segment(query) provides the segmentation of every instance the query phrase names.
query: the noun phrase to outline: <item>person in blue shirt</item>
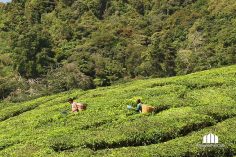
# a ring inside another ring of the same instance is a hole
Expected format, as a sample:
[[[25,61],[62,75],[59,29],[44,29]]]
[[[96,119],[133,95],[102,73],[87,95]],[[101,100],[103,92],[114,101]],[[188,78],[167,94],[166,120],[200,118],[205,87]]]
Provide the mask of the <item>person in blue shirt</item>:
[[[142,103],[140,99],[139,100],[138,98],[137,103],[136,111],[141,113],[142,111]]]

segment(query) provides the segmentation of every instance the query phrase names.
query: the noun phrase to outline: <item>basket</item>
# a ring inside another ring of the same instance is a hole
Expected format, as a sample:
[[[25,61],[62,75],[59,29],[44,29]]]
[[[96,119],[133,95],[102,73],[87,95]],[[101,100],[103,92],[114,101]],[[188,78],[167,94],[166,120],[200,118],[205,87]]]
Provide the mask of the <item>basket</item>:
[[[77,106],[79,111],[83,111],[87,109],[87,104],[83,103],[83,104]]]
[[[142,105],[142,113],[152,113],[155,109],[155,107],[150,106],[146,105]]]

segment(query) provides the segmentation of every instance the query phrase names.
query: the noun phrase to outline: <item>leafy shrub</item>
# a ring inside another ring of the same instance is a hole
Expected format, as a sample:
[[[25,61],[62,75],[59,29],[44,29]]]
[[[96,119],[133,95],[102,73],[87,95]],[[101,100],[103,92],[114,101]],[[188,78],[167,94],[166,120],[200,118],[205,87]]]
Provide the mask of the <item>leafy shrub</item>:
[[[78,67],[71,63],[66,65],[61,68],[56,69],[47,74],[47,78],[48,86],[49,90],[51,90],[55,92],[66,91],[76,88],[86,89],[90,89],[94,87],[94,85],[91,79],[92,78],[90,78],[79,71]]]
[[[10,95],[14,96],[15,95],[23,90],[27,88],[27,85],[24,80],[17,76],[9,76],[11,77],[3,78],[0,77],[0,99],[3,99],[9,96]]]

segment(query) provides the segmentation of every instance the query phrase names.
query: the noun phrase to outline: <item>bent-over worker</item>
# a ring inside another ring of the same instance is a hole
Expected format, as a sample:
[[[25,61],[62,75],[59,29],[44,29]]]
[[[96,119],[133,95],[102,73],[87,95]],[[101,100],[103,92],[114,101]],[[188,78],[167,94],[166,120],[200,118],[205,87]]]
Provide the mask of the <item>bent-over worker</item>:
[[[139,100],[138,98],[137,103],[136,111],[141,113],[142,111],[142,103],[140,99]]]
[[[81,103],[74,102],[74,101],[71,97],[68,101],[72,106],[72,112],[76,112],[86,110],[86,105]]]

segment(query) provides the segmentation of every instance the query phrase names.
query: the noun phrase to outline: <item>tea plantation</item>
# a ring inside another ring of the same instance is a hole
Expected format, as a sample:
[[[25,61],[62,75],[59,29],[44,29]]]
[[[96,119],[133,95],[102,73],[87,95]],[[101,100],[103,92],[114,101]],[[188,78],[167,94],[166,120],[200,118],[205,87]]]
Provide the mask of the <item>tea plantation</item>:
[[[148,79],[138,80],[108,87],[85,91],[76,90],[68,92],[40,98],[30,101],[17,104],[5,103],[0,103],[0,156],[7,157],[25,157],[38,156],[47,157],[94,156],[104,156],[123,157],[130,156],[134,157],[145,156],[186,156],[211,156],[228,157],[236,155],[236,66],[227,67],[195,73],[189,75],[158,79]],[[127,105],[133,104],[137,98],[141,98],[144,103],[157,107],[156,113],[152,114],[139,114],[131,110],[127,110]],[[76,97],[78,102],[86,102],[88,105],[88,110],[76,114],[70,113],[70,106],[67,102],[68,97]],[[212,133],[219,137],[219,144],[215,145],[202,145],[202,136]]]

